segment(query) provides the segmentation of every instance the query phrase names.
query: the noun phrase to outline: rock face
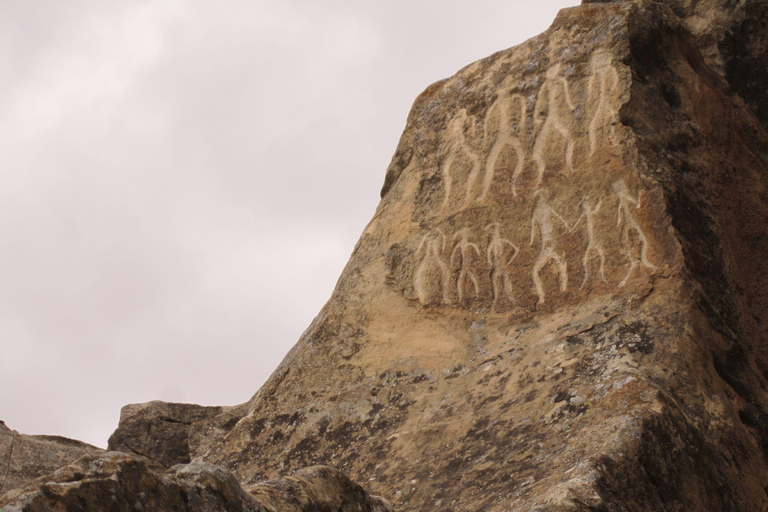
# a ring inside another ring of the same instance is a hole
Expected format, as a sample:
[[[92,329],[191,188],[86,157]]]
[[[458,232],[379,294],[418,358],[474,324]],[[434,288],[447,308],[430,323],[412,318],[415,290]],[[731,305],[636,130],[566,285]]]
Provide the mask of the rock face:
[[[176,466],[163,474],[155,473],[139,458],[116,452],[110,452],[100,456],[85,456],[73,464],[56,471],[53,475],[11,492],[0,498],[0,507],[5,512],[31,512],[55,510],[116,512],[141,510],[162,511],[181,511],[300,512],[331,511],[336,512],[390,512],[392,506],[383,499],[369,495],[362,489],[333,468],[321,467],[307,468],[290,477],[267,482],[244,489],[231,474],[219,467],[204,463],[195,463]]]
[[[766,132],[758,117],[760,101],[741,97],[730,70],[739,56],[723,41],[736,40],[747,49],[765,33],[736,33],[764,3],[742,3],[738,9],[697,1],[690,16],[677,5],[637,1],[587,4],[562,11],[547,33],[466,67],[449,79],[430,86],[416,101],[385,180],[381,204],[355,250],[330,301],[272,377],[249,404],[249,413],[205,456],[249,483],[311,464],[333,465],[393,501],[397,510],[763,510],[768,504],[766,365],[768,217]]]
[[[765,1],[635,1],[589,3],[562,11],[549,30],[519,46],[488,57],[427,88],[416,101],[385,179],[381,204],[356,247],[332,297],[264,387],[246,404],[188,424],[190,466],[175,466],[160,479],[130,488],[131,497],[150,484],[156,493],[184,487],[179,473],[212,464],[229,472],[251,496],[271,496],[280,488],[290,497],[312,494],[288,483],[252,489],[260,482],[314,465],[333,466],[378,494],[391,498],[396,510],[764,511],[768,506],[768,159]],[[243,503],[242,493],[221,478],[215,484],[197,484],[208,503],[221,504],[220,491]],[[130,413],[115,436],[115,447],[132,436]],[[137,415],[136,425],[148,424],[160,417],[155,410]]]
[[[127,405],[121,410],[120,423],[108,441],[108,450],[128,453],[140,456],[154,468],[168,468],[177,464],[190,463],[190,431],[194,432],[193,424],[198,424],[214,417],[221,415],[223,407],[207,407],[191,404],[181,404],[156,401],[148,403]],[[194,437],[192,443],[194,448]]]
[[[96,455],[104,453],[104,450],[82,442],[58,436],[24,435],[10,429],[6,426],[4,422],[0,421],[0,496],[8,490],[21,486],[37,478],[51,473],[58,469],[75,461],[85,455]]]
[[[764,127],[768,127],[768,38],[768,2],[761,0],[734,2],[726,0],[664,0],[666,4],[681,18],[685,26],[694,35],[708,66],[726,78],[734,91],[738,93],[761,121]]]

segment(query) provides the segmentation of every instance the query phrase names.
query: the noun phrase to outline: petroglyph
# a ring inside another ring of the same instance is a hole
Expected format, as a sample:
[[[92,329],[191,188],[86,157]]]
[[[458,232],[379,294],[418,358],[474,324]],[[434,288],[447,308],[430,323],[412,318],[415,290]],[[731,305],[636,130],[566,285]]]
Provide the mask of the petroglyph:
[[[424,236],[416,252],[416,258],[421,257],[421,261],[415,271],[413,282],[414,289],[420,302],[425,305],[432,302],[436,299],[444,303],[450,303],[449,287],[450,283],[450,272],[443,258],[446,242],[444,233],[438,228]]]
[[[567,287],[567,264],[565,256],[557,247],[553,223],[553,219],[562,223],[568,231],[572,229],[560,214],[555,211],[547,202],[549,193],[545,188],[537,192],[539,198],[531,219],[531,246],[534,242],[537,229],[541,240],[541,248],[532,271],[532,275],[539,304],[544,303],[545,293],[540,274],[543,267],[551,261],[555,261],[561,291],[565,291]]]
[[[590,156],[596,151],[598,130],[608,128],[611,139],[615,138],[615,126],[618,121],[616,113],[611,104],[610,95],[618,90],[619,82],[619,75],[611,60],[611,55],[606,51],[597,51],[592,56],[590,65],[592,73],[588,83],[588,94],[597,104],[588,130],[590,147]]]
[[[475,232],[472,222],[447,235],[440,229],[433,229],[424,235],[414,255],[416,262],[412,276],[414,294],[423,305],[436,304],[466,306],[468,301],[481,301],[497,312],[526,302],[528,296],[536,300],[536,306],[546,303],[548,293],[568,291],[569,270],[580,261],[583,271],[579,290],[584,290],[591,280],[607,284],[612,282],[610,270],[624,274],[617,287],[624,287],[639,268],[658,269],[649,259],[649,241],[639,222],[643,192],[632,193],[623,179],[619,179],[610,186],[617,202],[613,204],[612,195],[595,198],[593,194],[582,196],[578,219],[567,219],[552,205],[549,188],[541,188],[534,193],[531,199],[534,203],[530,217],[530,249],[522,249],[509,238],[502,237],[502,222],[495,220],[485,226],[482,233]],[[528,226],[515,221],[507,225],[513,234]],[[560,197],[558,204],[576,205],[577,197]],[[605,210],[614,204],[618,210],[615,224],[612,210]],[[584,247],[583,252],[570,251],[568,247]],[[612,268],[620,260],[621,270]],[[532,288],[524,284],[529,278],[532,282]],[[539,247],[535,247],[538,235]]]
[[[491,269],[490,273],[492,286],[493,306],[495,306],[497,302],[502,296],[512,303],[515,300],[512,292],[512,282],[510,274],[509,267],[518,253],[518,248],[510,241],[500,236],[500,223],[495,222],[488,225],[483,229],[490,232],[490,238],[486,252],[488,263]]]
[[[561,118],[560,103],[562,98],[567,106],[572,112],[576,108],[571,100],[568,82],[560,73],[561,66],[558,62],[547,70],[545,80],[540,89],[536,102],[534,114],[534,125],[538,127],[538,134],[535,141],[532,155],[538,170],[536,187],[540,187],[546,168],[544,153],[545,148],[555,131],[565,139],[566,146],[565,155],[565,162],[569,171],[573,171],[573,163],[574,141],[569,129]],[[562,90],[562,94],[557,93]]]
[[[480,158],[467,142],[464,132],[464,126],[468,117],[465,109],[461,109],[457,116],[449,121],[447,129],[446,138],[450,141],[446,157],[443,162],[441,173],[443,178],[444,192],[443,207],[447,207],[450,201],[452,189],[453,179],[451,175],[451,169],[458,156],[463,152],[471,162],[471,168],[469,174],[468,182],[474,181],[480,170]],[[466,198],[469,198],[469,190],[467,190]]]
[[[456,282],[457,293],[459,301],[464,300],[464,284],[468,282],[474,289],[474,297],[479,297],[480,293],[479,283],[477,277],[471,269],[471,261],[473,252],[479,257],[481,253],[477,245],[468,241],[469,229],[463,228],[454,235],[454,239],[458,239],[451,254],[450,262],[453,267],[458,261],[459,273]]]
[[[637,211],[641,206],[642,190],[638,191],[636,198],[631,194],[624,180],[620,179],[614,183],[612,187],[618,198],[618,209],[617,226],[621,226],[621,239],[622,251],[628,259],[630,263],[626,274],[618,286],[623,287],[627,282],[637,266],[641,265],[652,270],[657,269],[648,259],[647,255],[648,247],[648,240],[631,210],[632,205]],[[633,240],[633,231],[637,241]],[[638,251],[637,242],[640,246]]]
[[[493,142],[486,157],[484,178],[480,201],[485,199],[491,187],[495,174],[496,165],[502,151],[509,145],[514,151],[516,158],[515,168],[512,172],[511,183],[512,195],[516,196],[515,182],[523,169],[526,155],[523,144],[518,136],[513,134],[526,134],[527,117],[526,100],[519,94],[510,95],[508,91],[501,91],[493,105],[489,108],[484,125],[484,141],[490,141],[493,137]],[[518,110],[519,122],[514,124],[511,114],[512,109]],[[474,183],[468,182],[467,199],[470,196]],[[497,123],[490,122],[496,112]],[[493,127],[497,133],[493,136]]]
[[[590,276],[590,267],[589,263],[592,252],[596,253],[599,259],[599,277],[603,282],[607,282],[604,271],[605,263],[605,252],[602,246],[597,240],[594,223],[594,216],[600,209],[602,203],[602,199],[598,200],[597,204],[592,208],[589,196],[586,196],[582,202],[582,214],[574,224],[572,229],[575,229],[581,220],[585,218],[585,223],[587,235],[587,246],[582,261],[584,272],[584,276],[580,288],[583,288]]]

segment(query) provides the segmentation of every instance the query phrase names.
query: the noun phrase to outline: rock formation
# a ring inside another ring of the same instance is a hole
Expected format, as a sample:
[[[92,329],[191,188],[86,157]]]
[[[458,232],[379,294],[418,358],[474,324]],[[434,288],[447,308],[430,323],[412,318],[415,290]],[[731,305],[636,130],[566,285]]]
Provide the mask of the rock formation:
[[[125,406],[121,411],[119,426],[109,439],[108,450],[133,454],[139,456],[152,467],[158,469],[166,469],[177,464],[185,464],[190,462],[190,440],[194,446],[194,438],[190,439],[190,431],[194,429],[193,425],[221,415],[223,407],[207,407],[191,404],[175,404],[158,401],[142,404],[133,404]]]
[[[23,485],[37,478],[52,473],[63,466],[70,464],[85,455],[94,455],[103,454],[104,450],[82,442],[58,436],[34,435],[24,435],[8,428],[4,422],[0,421],[0,496],[7,491]]]
[[[53,510],[110,512],[144,510],[171,512],[201,511],[280,512],[311,512],[320,511],[357,512],[390,512],[391,506],[386,500],[371,496],[335,469],[321,466],[304,469],[289,477],[266,482],[244,489],[231,474],[219,467],[201,462],[175,466],[163,474],[153,471],[139,458],[117,452],[110,452],[101,456],[88,455],[38,481],[38,485],[14,490],[3,498],[11,503],[3,507],[2,511],[48,511]]]
[[[766,1],[634,1],[589,3],[561,11],[550,29],[517,47],[494,54],[427,88],[416,100],[385,178],[381,204],[361,237],[331,299],[261,390],[246,404],[189,422],[186,432],[191,465],[174,467],[151,484],[158,493],[187,487],[179,473],[214,464],[223,475],[214,488],[207,477],[195,480],[205,503],[221,503],[218,492],[236,497],[260,483],[313,465],[333,466],[375,493],[392,499],[394,510],[762,511],[768,509],[768,179]],[[43,496],[45,483],[37,483],[26,496]],[[117,432],[129,432],[127,415]],[[20,509],[20,499],[5,500]]]

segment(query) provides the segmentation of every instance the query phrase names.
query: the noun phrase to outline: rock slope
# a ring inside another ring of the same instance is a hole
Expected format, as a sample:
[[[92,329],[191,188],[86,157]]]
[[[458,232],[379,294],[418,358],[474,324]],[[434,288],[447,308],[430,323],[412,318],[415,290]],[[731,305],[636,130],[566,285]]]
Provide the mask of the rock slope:
[[[96,455],[103,454],[104,450],[83,442],[58,436],[32,435],[21,434],[7,427],[4,422],[0,421],[0,496],[7,491],[23,485],[39,477],[52,473],[63,466],[67,465],[86,455]]]
[[[266,384],[248,403],[185,423],[186,455],[194,461],[130,488],[131,496],[149,486],[158,493],[190,488],[181,472],[214,467],[228,478],[195,480],[205,503],[221,503],[220,492],[236,497],[261,482],[314,465],[333,466],[375,493],[391,498],[395,510],[764,511],[768,506],[768,165],[765,1],[634,0],[590,3],[561,11],[550,29],[520,46],[494,54],[427,88],[416,100],[385,178],[381,204],[362,236],[328,303]],[[160,442],[153,462],[177,451]],[[37,482],[25,496],[43,496],[45,483]],[[20,508],[21,498],[5,496],[8,506]],[[117,432],[130,432],[127,417]]]

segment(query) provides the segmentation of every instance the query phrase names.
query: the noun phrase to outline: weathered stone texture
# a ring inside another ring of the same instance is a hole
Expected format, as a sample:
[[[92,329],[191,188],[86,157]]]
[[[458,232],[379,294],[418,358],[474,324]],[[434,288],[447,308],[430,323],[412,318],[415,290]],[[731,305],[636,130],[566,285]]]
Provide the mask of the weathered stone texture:
[[[251,402],[251,410],[208,456],[247,483],[310,464],[330,464],[392,499],[401,510],[531,510],[535,509],[650,510],[761,510],[767,506],[766,425],[765,369],[767,198],[766,134],[757,117],[701,51],[689,23],[663,4],[640,1],[589,4],[562,11],[547,33],[473,64],[429,88],[417,99],[385,180],[381,205],[360,240],[331,300],[270,380]]]
[[[201,462],[175,466],[165,473],[158,473],[151,469],[140,458],[117,452],[109,452],[98,456],[89,455],[47,477],[0,497],[0,509],[4,512],[39,512],[57,510],[76,512],[96,511],[117,512],[143,510],[172,512],[170,511],[218,512],[223,510],[235,512],[391,512],[391,505],[384,499],[369,495],[360,487],[333,468],[319,467],[307,468],[290,477],[266,482],[244,489],[232,475],[222,468]]]
[[[207,407],[191,404],[183,404],[155,401],[147,403],[126,405],[121,411],[119,426],[109,439],[108,449],[138,455],[155,467],[166,468],[191,461],[190,434],[194,425],[221,415],[223,407]]]
[[[237,485],[276,510],[304,510],[318,495],[338,509],[340,492],[363,496],[362,491],[328,468],[311,469],[275,483],[258,484],[309,466],[332,466],[392,501],[395,510],[765,511],[768,507],[768,139],[766,128],[766,1],[635,1],[589,3],[562,11],[548,31],[514,48],[496,53],[427,88],[415,102],[384,181],[381,204],[363,234],[328,303],[262,389],[246,404],[185,422],[178,433],[140,439],[145,425],[162,423],[159,405],[126,416],[114,439],[162,464],[194,458],[151,481],[158,493],[188,493],[180,474],[213,464],[234,476],[199,484],[201,511],[211,503],[246,503]],[[386,503],[371,499],[366,510],[389,509]]]
[[[32,435],[24,435],[8,428],[4,422],[0,421],[0,496],[11,489],[18,487],[41,476],[49,474],[87,454],[104,454],[104,450],[82,442],[58,436]]]

